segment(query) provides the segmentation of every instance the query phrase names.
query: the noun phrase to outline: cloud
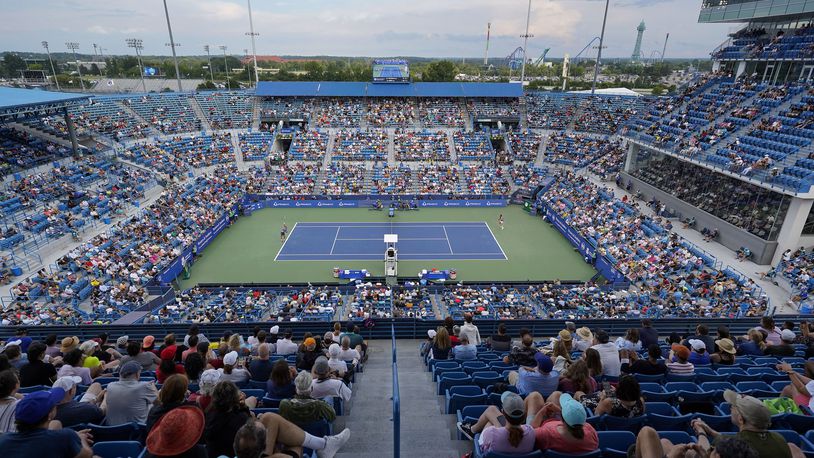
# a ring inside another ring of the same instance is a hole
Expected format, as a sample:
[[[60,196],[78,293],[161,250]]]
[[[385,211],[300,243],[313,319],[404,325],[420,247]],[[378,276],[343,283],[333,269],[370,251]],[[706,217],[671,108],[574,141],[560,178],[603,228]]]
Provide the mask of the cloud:
[[[490,53],[494,56],[508,55],[515,47],[522,45],[526,19],[527,0],[322,0],[253,0],[254,28],[260,34],[257,41],[258,53],[297,55],[409,55],[433,57],[482,56],[485,43],[486,24],[491,22],[492,42]],[[35,2],[8,2],[4,7],[4,26],[0,32],[0,43],[12,50],[37,50],[42,39],[58,42],[77,41],[89,51],[89,43],[99,42],[112,53],[128,53],[121,37],[125,35],[143,38],[147,54],[165,54],[168,39],[162,4],[156,1],[114,2],[107,0],[39,0]],[[671,32],[668,57],[703,57],[724,40],[732,25],[697,24],[700,2],[685,0],[611,0],[604,53],[610,57],[630,55],[636,35],[635,28],[643,18],[647,23],[644,44],[646,54],[662,48],[665,34]],[[236,52],[249,47],[247,7],[245,0],[167,0],[175,39],[184,45],[180,50],[184,54],[201,54],[203,44],[224,44]],[[535,36],[529,39],[529,53],[537,54],[551,47],[551,56],[574,55],[599,33],[604,7],[604,0],[533,0],[529,32]]]

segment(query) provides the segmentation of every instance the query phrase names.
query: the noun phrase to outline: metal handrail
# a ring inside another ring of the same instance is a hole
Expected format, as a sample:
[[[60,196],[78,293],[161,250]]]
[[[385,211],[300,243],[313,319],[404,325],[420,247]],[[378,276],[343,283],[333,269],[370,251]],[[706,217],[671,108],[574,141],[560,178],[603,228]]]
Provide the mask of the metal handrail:
[[[400,399],[398,378],[397,355],[396,346],[395,327],[391,322],[392,361],[393,381],[393,393],[392,398],[393,404],[392,411],[392,415],[394,442],[394,458],[400,458]]]

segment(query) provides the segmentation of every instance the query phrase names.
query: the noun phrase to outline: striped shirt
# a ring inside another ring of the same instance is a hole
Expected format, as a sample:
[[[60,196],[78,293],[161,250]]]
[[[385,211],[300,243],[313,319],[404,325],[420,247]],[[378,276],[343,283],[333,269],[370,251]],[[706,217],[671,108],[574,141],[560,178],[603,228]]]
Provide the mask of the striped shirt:
[[[0,400],[0,407],[0,434],[12,432],[16,432],[15,415],[15,409],[18,401],[13,395]]]
[[[681,363],[676,361],[674,362],[667,362],[666,365],[669,373],[679,375],[694,375],[694,365],[691,363]]]

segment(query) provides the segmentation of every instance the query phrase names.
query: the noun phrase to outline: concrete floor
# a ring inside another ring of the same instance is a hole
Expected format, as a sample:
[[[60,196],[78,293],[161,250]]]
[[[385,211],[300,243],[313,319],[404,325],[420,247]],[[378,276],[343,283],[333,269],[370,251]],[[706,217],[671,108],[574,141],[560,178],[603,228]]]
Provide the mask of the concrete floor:
[[[419,340],[401,340],[396,342],[401,402],[401,439],[400,454],[406,458],[430,457],[439,458],[458,458],[472,449],[469,442],[455,439],[455,416],[443,414],[444,405],[443,397],[435,395],[435,386],[418,353]],[[363,373],[358,374],[348,415],[336,418],[333,431],[338,432],[346,427],[351,429],[351,440],[335,457],[340,458],[378,458],[393,457],[392,386],[392,363],[391,344],[389,340],[376,340],[369,343],[370,355]]]

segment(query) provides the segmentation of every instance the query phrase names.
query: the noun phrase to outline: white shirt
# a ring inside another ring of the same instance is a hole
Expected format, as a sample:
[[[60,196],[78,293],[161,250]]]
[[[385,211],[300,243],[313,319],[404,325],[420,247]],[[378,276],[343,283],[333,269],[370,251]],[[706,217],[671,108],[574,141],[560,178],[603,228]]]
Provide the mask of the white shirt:
[[[361,357],[358,351],[352,348],[345,350],[340,350],[339,359],[345,361],[353,361],[355,364]]]
[[[296,354],[298,349],[298,345],[294,343],[290,340],[284,338],[277,341],[276,346],[276,354],[281,355],[287,355]]]
[[[341,380],[335,379],[328,379],[323,381],[315,380],[311,383],[312,391],[311,396],[316,399],[332,396],[341,398],[345,401],[349,401],[353,392]]]
[[[465,323],[460,329],[460,336],[466,335],[469,340],[470,344],[477,345],[481,345],[481,340],[479,332],[478,327],[471,323]]]
[[[621,362],[619,356],[619,352],[617,347],[614,343],[608,342],[609,343],[595,345],[591,347],[599,352],[602,366],[602,374],[610,376],[619,376],[621,373]]]
[[[339,359],[329,358],[328,362],[330,369],[338,372],[340,376],[344,376],[347,371],[347,364],[344,360],[337,358]]]

